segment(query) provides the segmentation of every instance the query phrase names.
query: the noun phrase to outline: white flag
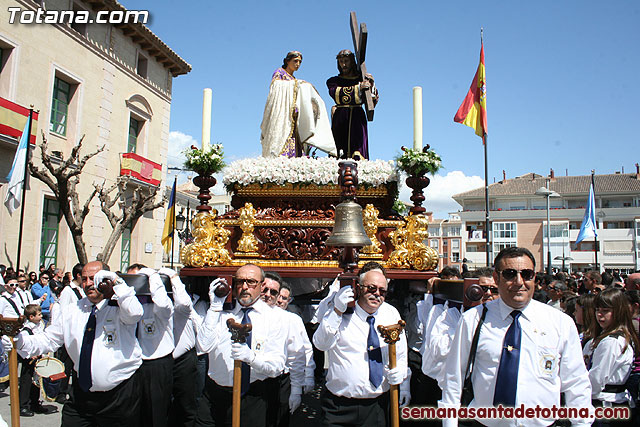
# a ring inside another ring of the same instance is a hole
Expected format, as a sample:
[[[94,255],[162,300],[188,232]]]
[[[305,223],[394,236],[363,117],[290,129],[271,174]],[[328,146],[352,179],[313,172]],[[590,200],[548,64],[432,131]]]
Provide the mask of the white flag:
[[[9,182],[7,186],[7,192],[5,202],[10,214],[20,207],[22,200],[22,192],[24,184],[26,162],[26,158],[28,151],[28,143],[29,139],[28,130],[30,120],[30,116],[26,122],[13,162],[11,170],[7,178]]]
[[[575,244],[577,245],[578,243],[587,238],[593,238],[597,237],[597,226],[595,212],[595,204],[594,189],[592,183],[590,186],[588,202],[578,236],[577,236]]]

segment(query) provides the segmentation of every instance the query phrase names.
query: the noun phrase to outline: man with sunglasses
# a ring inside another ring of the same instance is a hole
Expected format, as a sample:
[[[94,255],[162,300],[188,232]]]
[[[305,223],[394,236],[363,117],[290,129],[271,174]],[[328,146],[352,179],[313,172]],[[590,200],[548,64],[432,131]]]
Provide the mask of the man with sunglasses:
[[[519,408],[522,404],[525,409],[539,407],[543,408],[560,407],[560,394],[564,393],[566,407],[593,409],[591,405],[591,388],[587,372],[581,357],[581,348],[576,327],[572,319],[560,311],[532,299],[535,286],[535,258],[526,248],[510,247],[503,250],[496,256],[494,278],[499,289],[500,298],[466,311],[457,327],[447,362],[442,401],[438,402],[440,407],[459,407],[473,338],[485,305],[487,312],[480,331],[471,378],[474,396],[468,407],[486,407]],[[515,418],[512,410],[510,419],[507,413],[505,418],[475,419],[471,425],[502,426],[547,426],[555,423],[553,418]],[[587,426],[591,424],[591,419],[572,419],[572,425]],[[444,426],[456,426],[459,420],[454,418],[444,420]]]
[[[50,285],[51,276],[47,270],[40,275],[39,281],[34,284],[31,288],[31,293],[35,301],[36,300],[43,298],[40,304],[42,309],[43,319],[47,325],[50,320],[50,307],[55,301]]]
[[[0,299],[0,313],[3,317],[16,318],[23,314],[24,306],[21,302],[17,291],[18,283],[18,279],[14,276],[7,276],[6,281],[4,286],[6,291],[2,295]]]
[[[195,425],[206,425],[209,417],[219,426],[229,425],[231,420],[233,375],[234,360],[242,361],[242,374],[241,425],[258,427],[266,425],[268,394],[267,379],[276,377],[282,373],[285,365],[285,345],[287,329],[279,315],[260,298],[265,276],[264,272],[258,265],[247,264],[236,270],[231,289],[237,304],[230,310],[222,310],[226,296],[217,296],[215,292],[225,279],[216,279],[210,283],[209,296],[211,303],[204,320],[197,333],[197,343],[202,350],[209,353],[209,369],[205,384],[205,390]],[[227,319],[234,319],[237,323],[252,324],[252,329],[246,343],[233,343],[227,324]],[[203,411],[203,404],[208,409]]]
[[[397,365],[393,370],[388,368],[389,353],[388,347],[376,328],[380,325],[387,326],[398,323],[400,316],[397,310],[385,301],[387,290],[387,280],[383,273],[378,270],[371,270],[359,276],[358,288],[355,292],[351,286],[343,287],[336,293],[332,309],[327,311],[313,337],[313,341],[317,348],[328,353],[329,366],[327,375],[326,390],[321,398],[325,426],[334,425],[382,426],[388,424],[389,396],[388,392],[390,385],[400,385],[407,376],[407,342],[404,333],[396,344]],[[355,301],[352,314],[345,314],[348,304]]]
[[[314,377],[315,364],[313,360],[313,350],[301,317],[276,305],[280,294],[286,284],[290,295],[290,288],[277,272],[266,272],[264,282],[262,286],[262,298],[282,319],[282,323],[287,326],[287,338],[285,350],[286,361],[284,372],[277,377],[268,381],[272,390],[270,394],[269,406],[267,414],[269,425],[285,427],[289,425],[289,416],[298,408],[301,403],[303,391],[307,392],[312,390],[315,384]]]

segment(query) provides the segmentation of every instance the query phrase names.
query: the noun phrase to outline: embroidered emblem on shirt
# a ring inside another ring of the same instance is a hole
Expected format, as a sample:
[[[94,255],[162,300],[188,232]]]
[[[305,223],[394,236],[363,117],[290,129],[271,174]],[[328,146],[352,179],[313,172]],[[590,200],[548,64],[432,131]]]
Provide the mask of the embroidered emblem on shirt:
[[[117,337],[116,331],[114,330],[110,330],[104,329],[104,333],[105,339],[104,337],[105,345],[108,346],[112,346],[115,344]]]
[[[265,345],[264,340],[256,340],[255,349],[253,349],[257,352],[261,351]]]
[[[557,361],[555,356],[551,354],[541,354],[539,362],[540,369],[542,373],[548,375],[552,375],[556,370]]]
[[[153,322],[148,322],[148,323],[143,321],[144,332],[149,335],[153,335],[155,332],[155,323]]]

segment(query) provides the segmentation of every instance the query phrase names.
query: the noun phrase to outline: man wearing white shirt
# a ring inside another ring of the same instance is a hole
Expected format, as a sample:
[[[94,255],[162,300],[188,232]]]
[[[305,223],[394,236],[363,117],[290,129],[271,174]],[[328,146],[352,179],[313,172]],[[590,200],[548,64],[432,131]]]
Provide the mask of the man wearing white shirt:
[[[166,290],[158,272],[141,264],[131,264],[127,270],[127,274],[145,274],[148,278],[150,295],[137,295],[143,307],[143,316],[138,322],[136,334],[142,350],[142,364],[138,373],[138,379],[141,389],[141,395],[140,415],[142,423],[152,427],[167,427],[173,382],[173,358],[172,354],[175,348],[173,332],[173,305],[167,294]]]
[[[262,298],[282,319],[283,324],[287,326],[287,338],[285,348],[286,359],[284,372],[276,378],[270,381],[272,389],[267,416],[268,425],[285,427],[289,425],[289,414],[294,412],[300,406],[304,387],[309,391],[314,386],[313,373],[315,366],[312,360],[312,351],[310,342],[307,336],[305,327],[300,316],[284,310],[276,305],[279,295],[285,284],[279,274],[274,272],[266,272],[262,290]],[[307,369],[307,359],[311,359],[312,366]],[[306,374],[311,375],[308,384]]]
[[[560,311],[532,299],[535,288],[535,260],[530,251],[524,248],[511,247],[503,250],[496,256],[494,278],[499,290],[500,298],[486,303],[487,313],[481,328],[471,377],[474,397],[468,408],[500,406],[510,408],[523,406],[527,408],[560,406],[560,394],[564,393],[566,407],[591,408],[591,387],[583,360],[580,343],[575,325],[571,319]],[[447,360],[442,401],[438,402],[440,407],[459,407],[471,343],[482,312],[482,305],[465,312],[456,330],[455,337]],[[475,423],[488,426],[549,426],[555,419],[531,418],[495,418],[491,419],[476,419]],[[587,426],[592,422],[588,419],[574,419],[572,425]],[[458,419],[445,419],[444,426],[457,426]]]
[[[4,286],[6,290],[0,298],[0,313],[3,317],[16,318],[23,314],[24,308],[17,290],[18,286],[18,280],[14,277],[8,276]]]
[[[72,272],[73,279],[68,285],[64,287],[60,294],[59,301],[62,307],[68,304],[75,304],[79,300],[85,297],[85,295],[81,285],[82,281],[81,277],[83,265],[79,263],[73,267]]]
[[[314,344],[321,350],[328,352],[329,369],[327,375],[326,390],[322,398],[322,407],[324,418],[323,426],[342,425],[375,426],[387,425],[388,419],[389,401],[388,396],[389,386],[401,384],[407,375],[407,343],[404,333],[396,344],[397,364],[393,370],[388,368],[389,353],[387,345],[377,330],[378,325],[387,326],[398,323],[401,317],[395,308],[384,302],[387,291],[387,280],[383,273],[375,269],[360,275],[356,300],[352,287],[348,286],[343,287],[336,293],[332,309],[326,313],[313,337]],[[355,300],[353,313],[344,315],[348,304]]]
[[[172,394],[173,398],[170,405],[168,425],[172,427],[184,426],[190,427],[194,424],[197,410],[196,401],[196,384],[197,380],[196,331],[202,321],[193,308],[191,298],[177,273],[173,270],[168,268],[162,268],[157,272],[168,276],[171,281],[174,307],[173,324],[173,332],[175,348],[172,354],[173,358],[173,381]]]
[[[66,427],[107,425],[138,426],[139,391],[134,376],[141,363],[141,349],[135,334],[136,324],[143,314],[142,306],[135,296],[135,291],[113,272],[103,270],[108,266],[98,260],[86,264],[82,272],[83,286],[87,296],[74,305],[69,305],[42,334],[30,336],[18,335],[15,340],[16,349],[25,358],[53,351],[64,344],[74,363],[74,375],[71,397],[63,407],[61,424]]]
[[[197,426],[204,425],[200,413],[204,403],[217,426],[231,425],[233,375],[234,361],[242,361],[242,377],[241,424],[245,426],[258,427],[266,425],[267,400],[267,386],[265,380],[277,377],[283,371],[285,364],[285,343],[287,336],[287,329],[279,315],[260,298],[264,275],[262,268],[252,264],[246,264],[238,269],[233,280],[232,290],[236,300],[235,307],[228,311],[222,311],[226,296],[219,297],[214,294],[222,279],[216,279],[210,284],[209,296],[211,303],[203,323],[197,334],[197,341],[200,348],[209,353],[209,370],[205,385],[205,390],[196,424]],[[233,319],[239,323],[249,323],[253,326],[246,343],[233,343],[227,324],[227,319]]]

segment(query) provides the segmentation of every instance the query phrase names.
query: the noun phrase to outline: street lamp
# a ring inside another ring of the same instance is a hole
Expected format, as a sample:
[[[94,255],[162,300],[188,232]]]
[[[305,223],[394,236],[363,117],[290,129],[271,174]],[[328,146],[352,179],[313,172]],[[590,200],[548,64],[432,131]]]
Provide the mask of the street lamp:
[[[545,187],[540,187],[535,193],[536,195],[541,196],[546,196],[547,227],[547,259],[548,261],[547,266],[547,274],[551,275],[551,261],[550,238],[550,197],[561,197],[558,193],[549,189]]]

